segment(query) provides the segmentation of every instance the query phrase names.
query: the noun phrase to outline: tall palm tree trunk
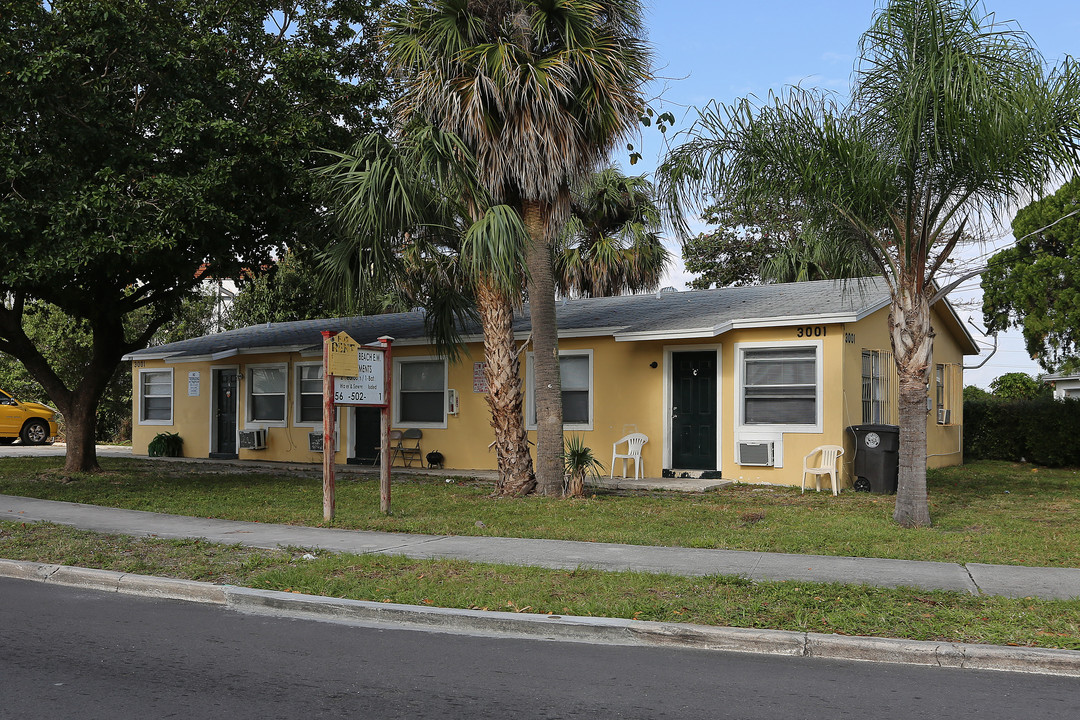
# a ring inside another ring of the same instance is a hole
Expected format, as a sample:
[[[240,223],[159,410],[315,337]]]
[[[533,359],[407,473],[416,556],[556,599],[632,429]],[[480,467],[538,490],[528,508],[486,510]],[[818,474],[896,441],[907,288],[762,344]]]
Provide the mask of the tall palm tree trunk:
[[[547,238],[540,203],[524,201],[522,217],[531,239],[526,257],[526,265],[529,273],[528,286],[534,356],[535,401],[537,424],[536,474],[537,485],[536,490],[540,495],[561,496],[563,485],[563,426],[561,382],[558,349],[558,334],[555,307],[555,287],[551,247]]]
[[[924,293],[909,290],[901,285],[895,289],[889,321],[891,339],[899,382],[899,412],[900,432],[898,485],[894,516],[896,522],[907,527],[929,526],[932,522],[929,515],[926,480],[926,461],[927,387],[932,359],[933,333],[930,322],[930,305]]]
[[[477,291],[477,304],[483,326],[486,367],[485,372],[489,388],[487,399],[489,405],[499,472],[495,490],[495,495],[520,496],[532,492],[536,484],[523,416],[523,396],[519,358],[515,345],[512,324],[512,305],[507,297],[487,282],[480,282]]]

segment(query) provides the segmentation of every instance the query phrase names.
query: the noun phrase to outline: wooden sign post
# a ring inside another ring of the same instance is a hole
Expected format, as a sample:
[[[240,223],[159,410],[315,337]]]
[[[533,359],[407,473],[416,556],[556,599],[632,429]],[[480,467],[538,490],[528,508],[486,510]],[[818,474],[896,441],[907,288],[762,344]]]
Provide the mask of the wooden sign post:
[[[380,337],[378,346],[362,346],[344,332],[335,334],[324,330],[323,394],[324,398],[323,431],[324,521],[332,521],[335,511],[335,477],[334,458],[336,446],[334,439],[335,407],[341,406],[381,407],[380,438],[380,509],[385,514],[390,514],[389,415],[389,401],[392,378],[391,371],[391,336]]]

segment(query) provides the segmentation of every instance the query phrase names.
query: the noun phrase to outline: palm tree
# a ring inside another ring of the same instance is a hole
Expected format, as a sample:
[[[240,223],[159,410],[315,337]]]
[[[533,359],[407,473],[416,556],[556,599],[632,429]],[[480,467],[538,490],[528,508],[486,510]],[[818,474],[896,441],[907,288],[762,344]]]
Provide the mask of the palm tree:
[[[526,260],[533,343],[536,361],[537,451],[537,492],[554,495],[562,493],[562,415],[551,247],[569,215],[570,188],[605,160],[618,141],[637,127],[643,104],[642,91],[650,76],[650,54],[643,41],[642,8],[638,0],[407,0],[391,7],[383,39],[390,68],[399,79],[402,95],[395,109],[400,120],[419,117],[462,138],[475,155],[479,179],[494,203],[510,205],[519,213],[530,236]]]
[[[324,179],[329,203],[345,233],[327,246],[320,257],[325,271],[339,282],[340,296],[362,298],[389,288],[425,307],[427,328],[442,353],[453,358],[458,353],[461,327],[478,314],[483,330],[489,389],[488,397],[499,471],[495,494],[520,495],[533,491],[535,481],[524,422],[519,360],[512,327],[514,303],[520,303],[524,287],[521,269],[528,237],[517,213],[509,207],[492,205],[483,188],[475,185],[476,169],[470,152],[456,137],[432,127],[412,124],[393,142],[379,135],[365,136],[347,153],[330,153],[336,161],[316,171]]]
[[[877,271],[873,258],[868,254],[864,245],[834,234],[806,226],[797,236],[779,246],[778,251],[762,263],[760,271],[762,279],[768,282],[785,283],[832,279],[849,279],[874,275]]]
[[[625,176],[615,168],[607,168],[592,175],[575,192],[572,199],[572,215],[555,249],[555,277],[557,289],[565,296],[602,297],[657,289],[671,257],[660,238],[661,212],[655,200],[652,184],[643,176]]]
[[[700,206],[710,196],[755,199],[784,198],[804,206],[821,227],[841,224],[865,247],[889,285],[891,296],[890,333],[899,379],[900,441],[899,482],[894,519],[905,527],[930,524],[926,490],[926,400],[932,353],[931,305],[944,295],[933,282],[965,232],[985,217],[995,220],[1027,193],[1039,191],[1053,176],[1077,165],[1080,136],[1080,78],[1071,59],[1050,71],[1026,34],[1012,24],[1000,24],[971,0],[892,0],[878,8],[870,28],[862,37],[849,106],[838,108],[827,95],[795,88],[761,103],[746,99],[730,105],[708,105],[688,132],[687,141],[669,154],[661,170],[662,189],[676,210],[685,204]]]

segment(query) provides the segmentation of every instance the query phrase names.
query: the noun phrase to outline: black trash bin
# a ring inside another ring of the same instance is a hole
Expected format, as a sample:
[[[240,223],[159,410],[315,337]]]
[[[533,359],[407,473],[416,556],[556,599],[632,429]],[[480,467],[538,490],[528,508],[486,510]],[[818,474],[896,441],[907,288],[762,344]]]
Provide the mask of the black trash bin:
[[[899,426],[879,424],[864,424],[849,427],[848,431],[854,436],[854,456],[853,460],[856,490],[866,490],[878,494],[896,494],[898,481],[899,439]]]

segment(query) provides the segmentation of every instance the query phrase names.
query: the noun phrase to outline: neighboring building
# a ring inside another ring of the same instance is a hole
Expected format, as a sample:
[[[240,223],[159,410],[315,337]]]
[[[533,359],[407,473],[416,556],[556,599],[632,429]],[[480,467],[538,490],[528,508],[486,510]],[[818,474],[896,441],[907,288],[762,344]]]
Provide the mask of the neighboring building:
[[[560,301],[558,315],[566,433],[578,433],[605,463],[613,442],[631,431],[649,435],[642,457],[647,474],[720,472],[724,478],[754,483],[799,484],[803,456],[821,444],[852,444],[844,428],[861,423],[897,423],[897,385],[888,332],[889,295],[882,280],[814,282]],[[495,469],[482,368],[483,347],[478,328],[468,328],[466,352],[456,364],[437,356],[424,333],[422,312],[256,326],[138,351],[126,357],[133,362],[134,453],[145,453],[149,441],[161,430],[180,433],[187,456],[319,462],[321,454],[309,451],[308,434],[321,428],[321,330],[345,331],[362,344],[386,335],[393,337],[393,428],[421,428],[423,451],[440,450],[449,469]],[[962,463],[962,359],[979,351],[946,300],[933,308],[935,340],[927,423],[930,467]],[[370,460],[378,443],[378,409],[340,409],[337,462]],[[238,449],[239,430],[266,429],[266,449]],[[532,354],[524,354],[523,373],[526,390],[526,422],[533,427]],[[514,325],[518,337],[525,342],[531,330],[527,306]]]
[[[1055,399],[1074,398],[1080,398],[1080,374],[1053,374],[1047,375],[1042,378],[1044,382],[1051,384],[1053,388]]]

